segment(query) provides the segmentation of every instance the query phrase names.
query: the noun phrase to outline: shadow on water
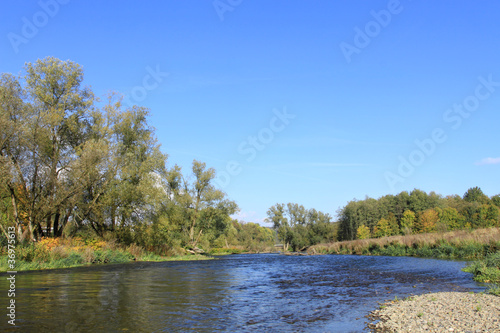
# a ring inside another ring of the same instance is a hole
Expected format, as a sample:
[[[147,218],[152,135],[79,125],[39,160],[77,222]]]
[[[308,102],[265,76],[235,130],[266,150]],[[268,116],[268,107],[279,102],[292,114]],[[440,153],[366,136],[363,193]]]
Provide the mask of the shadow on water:
[[[227,256],[213,261],[138,263],[35,272],[18,273],[16,284],[16,328],[10,330],[5,319],[0,324],[2,330],[19,332],[181,332],[189,331],[204,332],[257,332],[268,331],[291,332],[359,332],[365,329],[365,316],[381,302],[395,297],[402,298],[414,294],[442,291],[479,291],[485,289],[471,281],[471,275],[460,271],[465,262],[399,257],[334,256],[284,256],[271,254]],[[7,304],[7,281],[3,277],[0,282],[0,304]]]

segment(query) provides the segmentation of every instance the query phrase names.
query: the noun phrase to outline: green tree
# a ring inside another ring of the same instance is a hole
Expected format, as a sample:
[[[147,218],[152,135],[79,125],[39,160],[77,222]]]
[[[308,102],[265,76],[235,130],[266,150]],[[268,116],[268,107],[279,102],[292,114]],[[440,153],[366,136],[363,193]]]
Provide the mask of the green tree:
[[[476,202],[482,204],[488,204],[490,200],[483,192],[479,187],[472,187],[474,188],[469,188],[467,192],[465,193],[463,197],[464,201],[469,202]]]
[[[400,230],[396,216],[391,212],[390,211],[386,217],[386,218],[389,224],[391,230],[390,233],[392,235],[396,235],[400,233]]]
[[[445,229],[448,230],[457,230],[462,228],[462,219],[463,219],[455,208],[451,207],[447,207],[443,209],[439,208],[436,208],[439,218],[439,223],[444,225]]]
[[[379,220],[375,228],[374,227],[374,232],[373,232],[375,237],[383,237],[390,236],[392,233],[391,227],[389,222],[387,219],[383,218]]]
[[[360,239],[366,239],[370,238],[370,229],[364,225],[361,225],[357,230],[357,238]]]
[[[491,197],[491,203],[496,206],[500,208],[500,194],[498,194],[496,195]]]
[[[157,220],[156,214],[162,202],[168,201],[167,193],[164,189],[166,181],[166,172],[165,164],[168,156],[161,152],[152,128],[148,125],[147,120],[149,112],[146,108],[138,107],[122,108],[122,97],[117,94],[111,94],[103,110],[92,114],[93,118],[91,137],[84,144],[85,149],[80,155],[80,161],[87,173],[87,182],[82,193],[81,199],[76,203],[75,221],[81,229],[86,225],[90,226],[98,235],[103,236],[106,231],[116,232],[120,240],[127,242],[135,241],[130,236],[133,230],[140,230],[139,225],[150,223]],[[122,236],[129,237],[125,240]],[[147,226],[141,228],[147,230]]]
[[[2,76],[2,102],[2,125],[12,128],[2,139],[4,143],[2,149],[3,162],[10,166],[12,173],[6,185],[11,197],[14,220],[19,229],[23,223],[27,224],[31,241],[53,229],[57,235],[59,220],[63,214],[71,214],[71,209],[86,179],[75,179],[76,175],[82,177],[86,174],[77,168],[78,151],[87,138],[90,125],[89,118],[94,99],[92,92],[87,88],[81,86],[83,79],[83,70],[78,64],[49,57],[26,65],[25,88],[21,87],[18,79],[8,75]],[[20,207],[24,205],[24,216],[21,221]]]
[[[274,229],[276,230],[278,235],[278,239],[283,243],[284,250],[286,251],[288,250],[288,246],[290,242],[290,238],[291,229],[286,216],[286,208],[285,204],[277,204],[269,208],[267,212],[267,221],[273,224]]]
[[[416,217],[414,212],[410,210],[405,210],[403,214],[403,216],[401,220],[401,231],[406,235],[411,234],[414,227],[414,222],[415,224]]]
[[[418,233],[427,233],[434,232],[436,229],[436,225],[439,220],[439,218],[438,214],[436,210],[431,208],[421,212],[420,211],[418,215],[415,227]]]
[[[186,235],[189,242],[188,246],[193,248],[196,247],[204,234],[209,238],[221,233],[229,226],[230,221],[229,216],[236,213],[238,210],[236,203],[227,199],[225,193],[215,187],[212,182],[215,177],[215,170],[212,168],[206,168],[206,164],[202,162],[194,160],[192,167],[192,172],[194,179],[191,183],[183,178],[178,167],[174,168],[168,178],[169,190],[173,195],[174,199],[182,208],[182,212],[185,222],[181,225],[182,232]]]

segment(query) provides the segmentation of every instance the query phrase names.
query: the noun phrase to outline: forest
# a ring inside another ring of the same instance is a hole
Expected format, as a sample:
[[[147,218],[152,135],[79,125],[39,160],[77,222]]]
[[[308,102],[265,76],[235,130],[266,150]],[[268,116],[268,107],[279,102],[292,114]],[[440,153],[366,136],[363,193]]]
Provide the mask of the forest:
[[[339,227],[337,237],[339,241],[374,238],[396,235],[403,235],[450,231],[466,229],[474,229],[500,226],[500,195],[489,197],[478,187],[469,188],[463,196],[451,195],[444,197],[433,192],[427,193],[417,189],[409,193],[404,191],[396,195],[387,195],[378,199],[368,198],[364,200],[354,200],[338,211],[338,219]]]

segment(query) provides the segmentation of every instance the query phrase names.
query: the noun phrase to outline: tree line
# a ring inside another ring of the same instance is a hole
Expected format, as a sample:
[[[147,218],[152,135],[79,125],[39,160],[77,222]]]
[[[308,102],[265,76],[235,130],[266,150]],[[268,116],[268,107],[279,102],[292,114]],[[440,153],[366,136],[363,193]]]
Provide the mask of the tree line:
[[[479,187],[469,188],[463,196],[455,195],[443,197],[433,192],[427,193],[417,189],[409,193],[404,191],[396,195],[387,195],[378,199],[368,198],[364,200],[354,200],[338,211],[339,228],[338,233],[338,240],[352,240],[403,234],[403,235],[419,233],[440,232],[463,229],[470,229],[500,226],[500,195],[489,197],[483,193]]]
[[[124,105],[122,95],[111,92],[102,103],[89,87],[83,86],[84,73],[82,67],[73,62],[50,57],[26,65],[22,77],[6,73],[0,76],[0,227],[5,235],[6,225],[15,225],[18,241],[34,242],[43,237],[56,237],[84,232],[91,233],[103,238],[112,238],[124,243],[136,243],[152,249],[167,249],[178,247],[212,246],[226,244],[231,241],[235,244],[252,242],[254,238],[271,242],[268,229],[259,226],[244,226],[229,217],[238,211],[238,205],[213,185],[216,171],[200,161],[194,160],[187,177],[178,165],[167,167],[168,155],[162,152],[155,136],[155,129],[148,124],[149,111],[146,107]]]

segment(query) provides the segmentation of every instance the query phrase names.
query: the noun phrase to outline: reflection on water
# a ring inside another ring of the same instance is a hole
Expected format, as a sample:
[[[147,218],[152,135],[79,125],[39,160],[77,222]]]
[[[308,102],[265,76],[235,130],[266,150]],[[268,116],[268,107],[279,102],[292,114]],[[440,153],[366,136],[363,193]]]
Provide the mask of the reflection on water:
[[[212,332],[216,331],[232,332],[263,331],[288,332],[360,332],[365,328],[365,315],[384,300],[435,291],[465,290],[483,290],[471,280],[470,274],[461,272],[464,262],[397,257],[331,256],[286,256],[266,254],[229,256],[211,261],[148,263],[138,263],[38,272],[19,273],[16,282],[16,329],[10,331],[41,332]],[[0,292],[0,304],[7,304],[6,292]],[[0,282],[0,290],[7,290],[7,281],[3,277]],[[0,328],[9,331],[7,320],[0,322]]]

